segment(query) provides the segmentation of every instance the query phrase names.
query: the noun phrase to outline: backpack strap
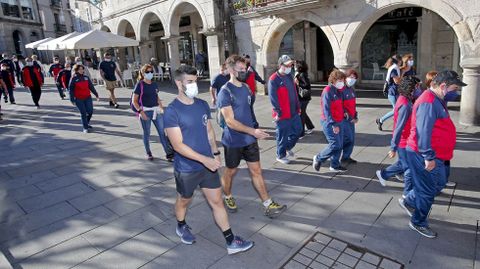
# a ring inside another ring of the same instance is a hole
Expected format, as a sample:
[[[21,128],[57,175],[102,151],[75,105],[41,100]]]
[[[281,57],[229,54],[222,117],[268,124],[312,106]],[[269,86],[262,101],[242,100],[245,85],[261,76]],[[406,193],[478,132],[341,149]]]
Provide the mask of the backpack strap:
[[[143,107],[143,102],[142,102],[144,90],[144,82],[142,81],[140,81],[140,92],[139,103],[141,107],[142,109]]]

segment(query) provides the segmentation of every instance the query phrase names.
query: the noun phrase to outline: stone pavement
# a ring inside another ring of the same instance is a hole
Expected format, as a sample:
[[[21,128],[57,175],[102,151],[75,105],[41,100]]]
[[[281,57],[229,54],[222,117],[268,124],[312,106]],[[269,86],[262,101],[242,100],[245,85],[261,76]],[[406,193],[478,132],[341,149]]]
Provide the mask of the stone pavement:
[[[223,236],[214,223],[209,209],[200,192],[196,194],[187,219],[197,237],[197,243],[191,246],[181,244],[174,231],[176,223],[173,211],[175,188],[171,164],[165,161],[157,135],[153,136],[152,150],[157,159],[151,163],[145,160],[140,126],[127,106],[131,90],[119,89],[121,110],[110,109],[105,99],[96,104],[92,122],[94,133],[82,134],[79,114],[69,102],[59,100],[55,89],[49,88],[43,93],[40,111],[33,107],[28,92],[22,89],[16,91],[17,105],[2,104],[4,119],[0,124],[0,268],[212,268],[275,268],[294,265],[298,268],[349,267],[348,260],[339,260],[333,265],[322,261],[323,249],[312,249],[311,242],[322,243],[317,240],[320,235],[353,247],[357,252],[375,254],[410,268],[480,268],[480,252],[478,234],[480,199],[480,128],[458,126],[458,141],[451,178],[459,184],[454,188],[447,189],[437,199],[430,216],[432,228],[439,232],[437,240],[425,239],[408,228],[408,218],[396,203],[401,194],[402,184],[393,180],[383,189],[375,178],[375,170],[392,162],[386,155],[390,138],[391,122],[386,123],[384,132],[377,131],[374,119],[390,109],[387,99],[359,91],[359,116],[354,157],[360,163],[348,167],[349,171],[344,174],[330,173],[325,165],[319,174],[311,166],[312,156],[326,145],[319,123],[319,91],[309,105],[309,114],[317,125],[314,133],[302,139],[294,150],[298,158],[290,166],[275,162],[275,140],[271,138],[260,142],[262,163],[267,184],[273,198],[288,205],[288,210],[274,221],[263,216],[260,201],[252,186],[244,163],[235,179],[233,188],[240,210],[230,216],[233,232],[255,241],[256,245],[249,253],[227,256]],[[268,98],[261,95],[254,106],[261,125],[274,136]],[[168,83],[163,83],[161,96],[167,103],[171,101],[175,92]],[[304,264],[290,262],[299,253],[307,258],[310,253],[317,260]],[[458,118],[458,103],[451,103],[452,117]],[[204,82],[201,97],[209,101]],[[101,97],[107,96],[104,87],[98,86]],[[391,268],[381,263],[377,267]],[[221,131],[216,126],[218,139]]]

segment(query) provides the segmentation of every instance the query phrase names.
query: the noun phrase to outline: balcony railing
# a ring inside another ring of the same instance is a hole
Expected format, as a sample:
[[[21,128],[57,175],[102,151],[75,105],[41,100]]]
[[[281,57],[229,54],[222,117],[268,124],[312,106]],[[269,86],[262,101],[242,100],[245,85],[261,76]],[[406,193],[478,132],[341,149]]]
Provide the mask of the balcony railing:
[[[51,6],[55,8],[60,8],[58,9],[62,8],[62,1],[60,0],[51,0]]]
[[[55,23],[54,25],[55,33],[58,35],[63,35],[67,34],[67,28],[65,24],[59,24]]]
[[[287,0],[241,0],[237,1],[232,4],[233,10],[235,14],[242,14],[252,12],[268,6],[279,5],[283,3],[287,2]]]

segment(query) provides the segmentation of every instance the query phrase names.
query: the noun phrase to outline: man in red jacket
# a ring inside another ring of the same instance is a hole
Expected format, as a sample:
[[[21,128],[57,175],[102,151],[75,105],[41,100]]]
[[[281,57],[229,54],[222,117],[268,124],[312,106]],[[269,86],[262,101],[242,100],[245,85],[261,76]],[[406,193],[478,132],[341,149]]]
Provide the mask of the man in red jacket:
[[[40,68],[34,65],[34,61],[29,56],[26,60],[26,66],[22,69],[21,76],[22,84],[30,89],[33,101],[36,107],[40,109],[39,102],[42,93],[41,88],[44,82],[44,78]]]
[[[434,201],[435,195],[445,187],[446,182],[446,178],[444,162],[452,159],[456,140],[456,128],[450,117],[447,107],[444,100],[449,92],[457,91],[462,86],[467,86],[460,79],[456,72],[447,70],[441,72],[433,79],[431,88],[424,91],[420,97],[416,100],[412,110],[410,135],[407,140],[407,160],[413,176],[413,192],[409,192],[404,200],[400,199],[399,204],[407,213],[412,218],[408,226],[427,238],[435,238],[438,234],[431,230],[428,223],[428,215]]]
[[[50,66],[49,70],[49,74],[53,77],[55,82],[56,82],[59,74],[64,68],[64,67],[59,61],[59,57],[54,57],[54,61],[52,65]],[[56,83],[57,89],[59,93],[61,99],[63,100],[65,97],[62,87],[60,84]]]

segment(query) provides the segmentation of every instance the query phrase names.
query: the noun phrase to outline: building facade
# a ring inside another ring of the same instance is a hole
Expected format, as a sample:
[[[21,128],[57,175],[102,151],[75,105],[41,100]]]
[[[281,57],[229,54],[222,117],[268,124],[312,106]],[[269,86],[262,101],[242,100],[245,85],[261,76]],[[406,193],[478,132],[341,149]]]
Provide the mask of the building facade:
[[[194,64],[195,55],[202,51],[207,52],[210,74],[215,74],[227,55],[232,52],[249,54],[257,70],[265,78],[274,72],[279,55],[288,54],[296,59],[306,60],[310,67],[310,75],[313,80],[324,81],[333,67],[341,69],[354,68],[361,74],[360,82],[366,84],[382,84],[386,74],[382,66],[390,55],[412,53],[415,57],[417,73],[421,77],[431,70],[455,69],[469,85],[462,90],[461,113],[460,121],[464,124],[480,124],[480,11],[480,0],[444,0],[440,1],[406,0],[238,0],[231,1],[179,0],[150,1],[146,0],[124,1],[120,0],[104,0],[96,3],[95,8],[86,3],[77,4],[79,12],[89,15],[81,20],[91,22],[93,28],[101,29],[139,40],[140,47],[115,50],[123,62],[131,61],[146,63],[152,56],[170,64],[173,70],[182,63]],[[265,90],[259,85],[260,93]]]
[[[26,44],[49,37],[58,37],[64,35],[73,31],[73,18],[68,0],[0,0],[1,5],[0,12],[0,51],[25,56],[35,53],[40,55],[44,61],[52,57],[47,57],[52,53],[34,51],[24,48]]]

